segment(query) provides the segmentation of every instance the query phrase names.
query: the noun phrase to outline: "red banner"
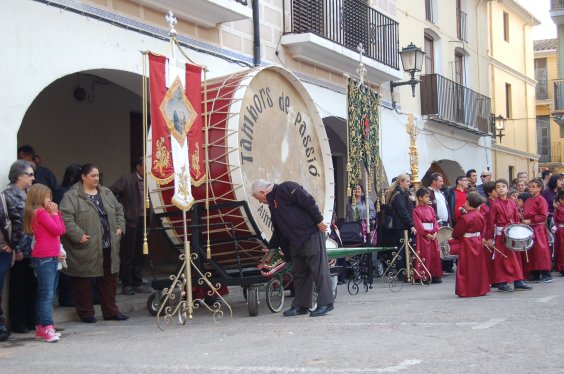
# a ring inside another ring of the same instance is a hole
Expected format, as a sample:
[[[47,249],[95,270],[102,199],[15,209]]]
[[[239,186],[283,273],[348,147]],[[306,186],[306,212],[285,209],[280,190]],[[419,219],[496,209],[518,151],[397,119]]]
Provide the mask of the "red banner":
[[[186,64],[186,82],[185,93],[187,98],[190,102],[197,113],[197,116],[192,125],[188,133],[189,147],[190,173],[192,184],[196,187],[200,185],[204,182],[206,174],[205,168],[204,139],[204,133],[202,113],[202,104],[201,67],[193,65]]]
[[[150,99],[151,128],[152,140],[152,149],[151,172],[157,183],[162,184],[166,184],[174,179],[174,170],[171,155],[170,134],[160,108],[160,106],[167,93],[166,80],[165,76],[167,59],[165,56],[160,56],[149,53]]]

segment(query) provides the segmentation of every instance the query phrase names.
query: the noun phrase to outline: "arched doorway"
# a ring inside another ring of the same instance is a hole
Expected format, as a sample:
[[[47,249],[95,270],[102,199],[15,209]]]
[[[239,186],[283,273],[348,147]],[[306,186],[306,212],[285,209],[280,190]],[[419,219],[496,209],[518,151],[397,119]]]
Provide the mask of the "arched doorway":
[[[438,172],[442,174],[445,186],[449,186],[455,181],[458,176],[465,175],[465,173],[463,169],[458,162],[450,160],[440,160],[436,161],[433,161],[422,179],[422,186],[429,186],[429,181],[431,174]]]

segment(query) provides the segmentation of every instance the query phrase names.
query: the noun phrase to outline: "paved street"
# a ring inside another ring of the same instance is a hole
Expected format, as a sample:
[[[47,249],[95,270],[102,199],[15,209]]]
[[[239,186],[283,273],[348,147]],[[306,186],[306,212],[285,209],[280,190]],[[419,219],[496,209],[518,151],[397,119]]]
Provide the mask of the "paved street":
[[[224,318],[222,325],[215,324],[207,311],[200,310],[186,326],[175,324],[164,333],[157,328],[155,319],[144,310],[131,313],[132,318],[125,322],[99,322],[93,325],[71,322],[60,323],[66,328],[60,342],[51,344],[35,341],[32,334],[13,336],[8,342],[0,343],[0,365],[2,373],[60,373],[69,372],[92,373],[153,373],[157,372],[224,373],[511,373],[564,373],[564,324],[561,319],[564,308],[564,278],[555,273],[554,284],[534,284],[534,291],[507,293],[493,292],[482,298],[460,299],[454,295],[454,275],[446,276],[443,284],[429,286],[406,286],[399,292],[391,292],[378,282],[372,290],[351,297],[346,291],[346,285],[340,286],[335,310],[325,317],[315,318],[304,316],[290,318],[271,313],[262,301],[258,317],[248,317],[246,306],[238,288],[228,298],[233,308],[233,318]],[[139,306],[145,297],[137,297]],[[264,302],[264,292],[259,296]]]

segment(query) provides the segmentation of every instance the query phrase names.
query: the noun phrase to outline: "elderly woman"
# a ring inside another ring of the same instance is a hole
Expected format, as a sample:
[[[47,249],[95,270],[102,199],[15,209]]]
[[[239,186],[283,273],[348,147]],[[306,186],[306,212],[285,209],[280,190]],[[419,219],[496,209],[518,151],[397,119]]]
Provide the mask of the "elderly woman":
[[[34,180],[34,171],[30,162],[23,160],[17,160],[11,166],[8,176],[10,183],[3,193],[5,197],[8,213],[8,217],[12,224],[9,248],[16,250],[15,263],[10,272],[9,295],[9,314],[13,333],[25,333],[35,329],[35,303],[37,288],[37,284],[31,262],[31,245],[24,245],[22,238],[24,234],[24,211],[26,199],[26,191],[32,184]]]
[[[120,321],[130,318],[121,313],[116,304],[117,273],[119,272],[119,248],[121,236],[125,227],[123,208],[109,189],[99,185],[99,168],[92,164],[85,164],[81,170],[81,180],[70,188],[64,195],[60,208],[66,228],[66,235],[62,238],[63,245],[67,252],[67,263],[68,267],[65,272],[71,277],[72,296],[77,313],[83,323],[93,323],[97,321],[94,315],[92,284],[93,277],[100,296],[100,303],[104,319]]]

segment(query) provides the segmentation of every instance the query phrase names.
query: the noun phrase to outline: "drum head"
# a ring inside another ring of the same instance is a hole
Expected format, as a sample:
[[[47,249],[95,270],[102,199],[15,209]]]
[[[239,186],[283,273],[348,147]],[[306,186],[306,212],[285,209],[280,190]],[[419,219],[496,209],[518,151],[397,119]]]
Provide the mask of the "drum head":
[[[229,155],[230,165],[237,165],[231,171],[232,184],[243,186],[235,191],[236,199],[248,201],[255,220],[267,241],[273,235],[269,209],[251,196],[250,186],[255,179],[265,179],[277,183],[293,181],[303,186],[315,199],[325,220],[329,223],[332,212],[334,184],[330,149],[323,122],[311,97],[299,80],[287,70],[277,67],[268,67],[251,74],[240,83],[247,88],[236,93],[230,112],[235,114],[229,121],[229,127],[237,130],[238,136],[229,136],[227,145],[238,150]],[[240,100],[236,97],[241,93]]]

